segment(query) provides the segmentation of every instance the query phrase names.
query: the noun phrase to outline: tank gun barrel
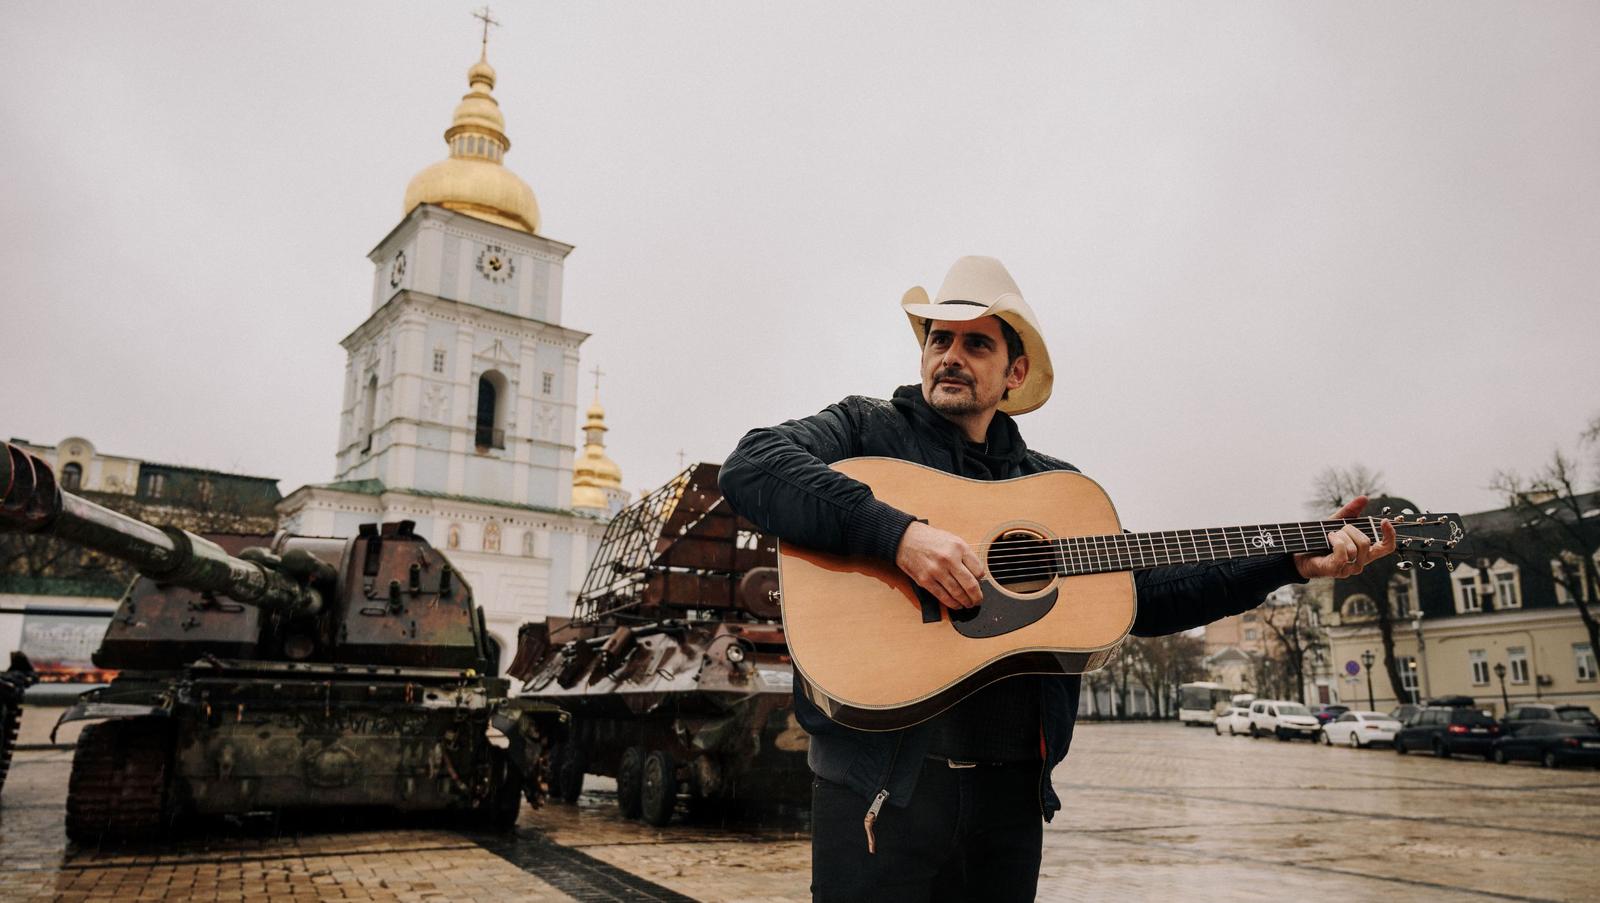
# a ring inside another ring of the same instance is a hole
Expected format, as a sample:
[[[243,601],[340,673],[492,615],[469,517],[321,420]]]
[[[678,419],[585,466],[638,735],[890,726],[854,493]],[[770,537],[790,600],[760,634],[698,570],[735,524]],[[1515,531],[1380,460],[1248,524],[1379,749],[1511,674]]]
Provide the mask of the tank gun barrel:
[[[49,464],[9,443],[2,443],[5,451],[0,456],[0,533],[43,533],[132,563],[141,573],[157,581],[224,596],[241,603],[290,614],[314,614],[322,608],[322,598],[316,589],[266,565],[230,556],[217,544],[187,531],[172,527],[158,527],[109,509],[60,488]]]

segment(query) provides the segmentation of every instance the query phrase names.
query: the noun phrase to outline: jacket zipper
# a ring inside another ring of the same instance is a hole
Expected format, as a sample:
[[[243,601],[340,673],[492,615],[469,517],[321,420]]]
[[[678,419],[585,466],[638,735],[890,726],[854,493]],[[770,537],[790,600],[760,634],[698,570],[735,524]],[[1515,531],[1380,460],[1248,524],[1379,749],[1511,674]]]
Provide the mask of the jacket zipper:
[[[869,855],[876,853],[876,843],[874,827],[884,803],[890,795],[886,785],[878,791],[864,817],[864,827]],[[896,742],[883,783],[887,785],[892,776],[899,752],[904,741],[904,733],[901,733]]]

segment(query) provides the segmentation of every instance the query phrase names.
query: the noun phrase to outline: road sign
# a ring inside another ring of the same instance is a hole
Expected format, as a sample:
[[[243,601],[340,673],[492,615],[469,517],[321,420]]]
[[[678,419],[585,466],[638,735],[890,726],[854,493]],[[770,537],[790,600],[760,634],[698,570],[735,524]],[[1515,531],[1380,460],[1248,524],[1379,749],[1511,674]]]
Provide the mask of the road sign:
[[[1360,673],[1361,667],[1357,661],[1353,660],[1346,661],[1344,669],[1347,675],[1354,676]]]

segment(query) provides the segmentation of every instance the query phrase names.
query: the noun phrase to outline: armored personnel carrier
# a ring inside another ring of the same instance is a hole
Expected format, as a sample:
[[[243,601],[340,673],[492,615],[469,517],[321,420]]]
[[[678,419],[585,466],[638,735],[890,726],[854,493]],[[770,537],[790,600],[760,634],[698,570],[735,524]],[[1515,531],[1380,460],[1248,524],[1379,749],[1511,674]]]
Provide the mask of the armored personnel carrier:
[[[239,815],[267,811],[377,807],[416,812],[462,813],[471,824],[507,829],[514,824],[524,794],[536,801],[545,782],[546,747],[564,732],[564,715],[554,705],[509,697],[509,680],[494,676],[496,656],[470,588],[443,555],[414,533],[412,522],[365,525],[349,540],[278,535],[264,548],[245,536],[206,538],[172,527],[159,527],[116,513],[59,488],[48,464],[8,444],[0,456],[0,531],[44,532],[130,562],[142,573],[127,590],[92,661],[119,674],[108,686],[86,693],[61,721],[96,720],[81,732],[70,773],[66,818],[67,836],[80,843],[160,832],[186,815]]]
[[[558,705],[574,716],[568,738],[553,755],[553,795],[576,802],[586,773],[616,777],[618,806],[624,814],[659,826],[668,822],[681,798],[695,815],[717,813],[736,803],[791,804],[809,800],[810,776],[805,760],[808,739],[793,717],[793,672],[780,620],[775,541],[732,512],[717,488],[718,465],[698,463],[619,513],[607,527],[577,600],[572,622],[551,632],[544,623],[524,625],[509,675],[526,681],[525,698]]]

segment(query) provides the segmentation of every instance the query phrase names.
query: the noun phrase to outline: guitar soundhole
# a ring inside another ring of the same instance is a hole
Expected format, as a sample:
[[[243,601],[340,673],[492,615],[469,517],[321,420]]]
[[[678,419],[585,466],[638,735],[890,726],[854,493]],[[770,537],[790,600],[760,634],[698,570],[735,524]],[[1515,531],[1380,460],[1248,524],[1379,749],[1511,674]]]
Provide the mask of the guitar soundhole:
[[[1000,534],[989,546],[986,565],[994,582],[1014,593],[1025,594],[1044,589],[1055,576],[1058,559],[1053,546],[1042,534],[1030,530],[1014,529]]]

